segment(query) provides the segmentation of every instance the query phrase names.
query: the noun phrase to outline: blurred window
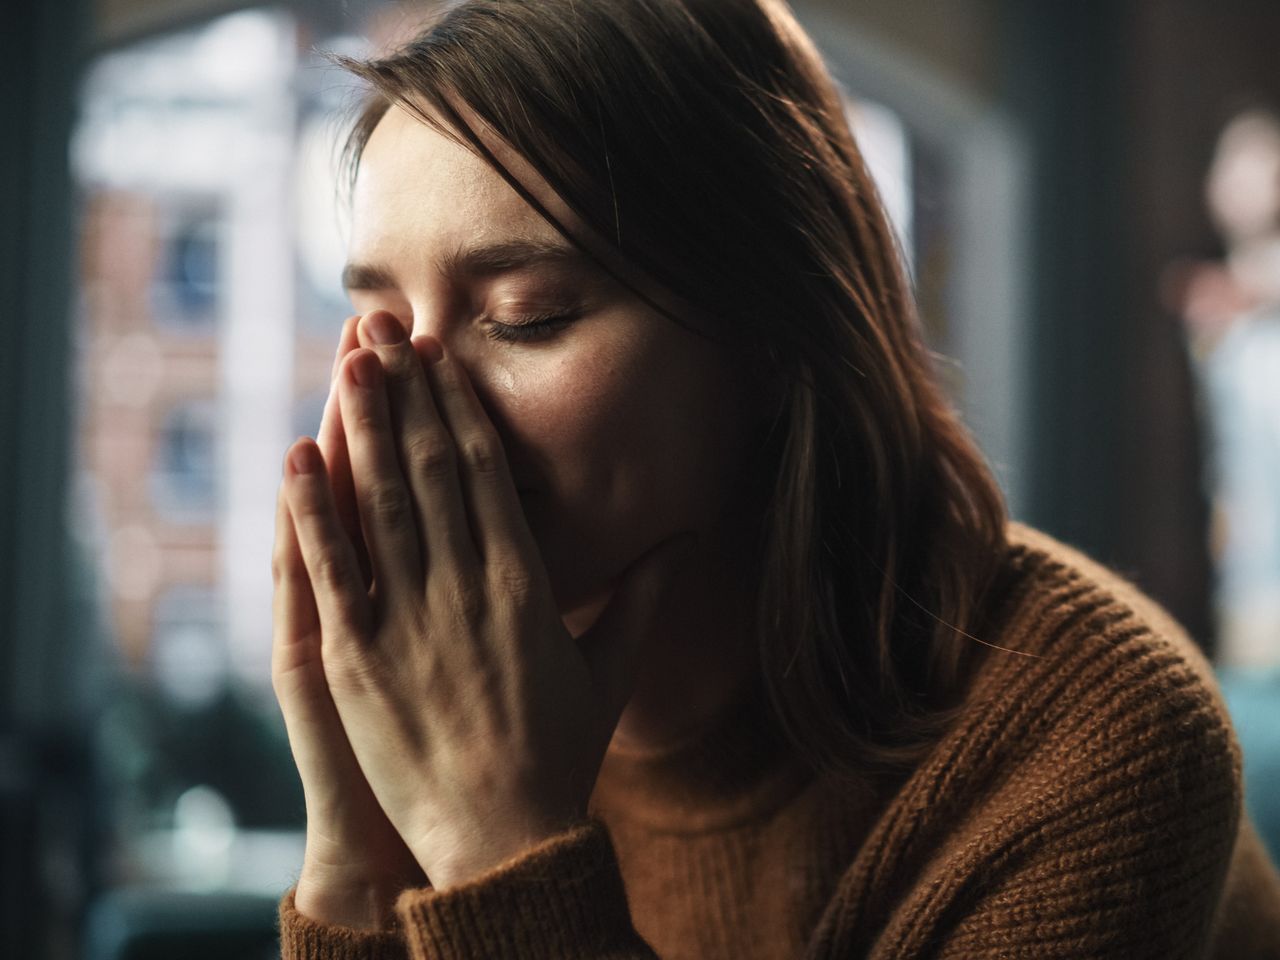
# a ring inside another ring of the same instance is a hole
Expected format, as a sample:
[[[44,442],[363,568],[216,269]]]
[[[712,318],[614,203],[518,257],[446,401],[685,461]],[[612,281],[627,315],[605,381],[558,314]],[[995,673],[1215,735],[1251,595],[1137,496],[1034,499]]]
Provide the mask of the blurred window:
[[[216,592],[210,588],[182,585],[171,588],[157,599],[153,613],[153,630],[148,653],[153,681],[167,702],[178,708],[191,710],[206,707],[215,701],[227,685],[227,650],[222,634],[222,625]]]
[[[97,590],[117,668],[116,688],[97,732],[100,761],[111,790],[112,836],[107,878],[115,887],[279,896],[292,881],[301,860],[302,805],[297,778],[270,686],[271,606],[270,552],[281,455],[297,433],[318,429],[336,334],[350,309],[338,282],[344,251],[335,167],[338,137],[352,105],[353,82],[309,51],[313,48],[370,53],[363,40],[325,34],[306,14],[264,8],[245,10],[102,54],[86,72],[71,149],[79,199],[81,262],[78,329],[76,526],[97,562]]]
[[[914,199],[912,187],[913,149],[906,126],[900,116],[889,108],[871,101],[846,99],[846,110],[850,125],[869,172],[874,180],[891,223],[896,233],[909,273],[914,275],[915,247]]]
[[[150,290],[152,314],[156,322],[174,329],[200,333],[212,333],[216,327],[219,287],[220,260],[219,213],[209,210],[183,210],[181,201],[176,197],[171,200],[173,209],[164,211],[173,215],[174,222],[167,225],[160,239],[160,258]]]
[[[217,442],[215,405],[206,400],[175,405],[164,414],[160,428],[151,480],[151,497],[156,510],[169,519],[191,522],[210,522],[214,516],[217,486],[216,453]]]

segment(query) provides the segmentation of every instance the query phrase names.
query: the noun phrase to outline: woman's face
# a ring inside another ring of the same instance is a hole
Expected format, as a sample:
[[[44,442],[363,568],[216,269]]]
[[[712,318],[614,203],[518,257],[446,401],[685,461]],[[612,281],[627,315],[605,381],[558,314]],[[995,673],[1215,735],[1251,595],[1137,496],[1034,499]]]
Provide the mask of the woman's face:
[[[389,309],[414,334],[431,334],[464,364],[505,446],[511,470],[566,624],[575,635],[590,625],[623,570],[650,547],[684,530],[699,531],[708,557],[728,549],[729,513],[741,488],[749,421],[734,371],[717,346],[670,321],[572,247],[485,162],[400,108],[392,107],[377,126],[362,155],[355,190],[349,264],[344,277],[355,310]],[[546,182],[538,183],[534,195],[546,196]],[[517,174],[528,188],[528,170]]]

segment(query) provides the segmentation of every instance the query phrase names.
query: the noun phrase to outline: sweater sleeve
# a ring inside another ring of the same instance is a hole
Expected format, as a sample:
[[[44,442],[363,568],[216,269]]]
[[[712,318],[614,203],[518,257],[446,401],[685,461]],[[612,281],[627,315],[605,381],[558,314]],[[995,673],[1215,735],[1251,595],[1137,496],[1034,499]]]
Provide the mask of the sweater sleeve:
[[[659,960],[633,927],[612,841],[602,821],[591,817],[466,883],[441,891],[429,887],[404,890],[397,900],[395,921],[383,931],[363,931],[315,922],[296,912],[292,889],[280,900],[281,960],[457,960],[486,957],[519,960]]]
[[[358,930],[342,926],[319,923],[304,916],[297,911],[294,901],[294,889],[290,889],[279,903],[279,925],[281,949],[281,960],[407,960],[404,941],[397,923],[381,931]]]
[[[1224,709],[1209,680],[1170,650],[1123,646],[1094,658],[1096,685],[1060,714],[1045,738],[995,786],[925,871],[907,906],[883,932],[873,957],[998,958],[1202,958],[1206,955],[1241,817],[1240,753]]]
[[[416,889],[403,891],[396,905],[409,955],[415,960],[461,960],[465,958],[492,957],[517,960],[656,960],[656,955],[634,929],[612,841],[603,822],[593,816],[467,883],[444,890]]]

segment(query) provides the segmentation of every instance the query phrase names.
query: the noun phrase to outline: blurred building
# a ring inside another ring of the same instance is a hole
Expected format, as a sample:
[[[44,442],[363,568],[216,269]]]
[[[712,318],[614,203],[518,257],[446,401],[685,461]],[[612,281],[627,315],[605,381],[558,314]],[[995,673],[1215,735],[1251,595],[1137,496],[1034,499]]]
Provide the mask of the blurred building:
[[[343,85],[303,65],[304,25],[282,11],[247,9],[96,57],[85,75],[72,151],[79,205],[81,258],[75,329],[77,433],[73,505],[78,546],[93,562],[101,616],[117,679],[95,742],[114,801],[109,883],[277,894],[298,864],[300,813],[292,766],[270,690],[270,555],[275,493],[283,450],[297,433],[316,433],[336,331],[349,310],[338,284],[342,255],[333,154]],[[184,857],[184,836],[220,825],[229,829],[219,856]],[[228,747],[201,750],[212,730]]]

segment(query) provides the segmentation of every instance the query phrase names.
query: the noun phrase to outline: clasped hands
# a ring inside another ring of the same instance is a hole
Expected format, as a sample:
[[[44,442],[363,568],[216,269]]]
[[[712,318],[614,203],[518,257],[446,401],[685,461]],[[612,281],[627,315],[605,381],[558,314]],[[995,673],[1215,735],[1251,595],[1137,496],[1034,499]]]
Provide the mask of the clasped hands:
[[[411,338],[393,315],[381,310],[345,322],[334,366],[332,388],[317,441],[299,439],[286,454],[275,525],[272,679],[306,795],[307,849],[294,898],[298,912],[319,921],[364,928],[385,925],[399,890],[429,882],[436,890],[466,882],[581,820],[614,729],[634,687],[641,649],[656,620],[667,587],[689,550],[688,537],[663,541],[625,570],[607,608],[589,632],[575,640],[562,621],[507,463],[503,446],[463,367],[434,337]]]

